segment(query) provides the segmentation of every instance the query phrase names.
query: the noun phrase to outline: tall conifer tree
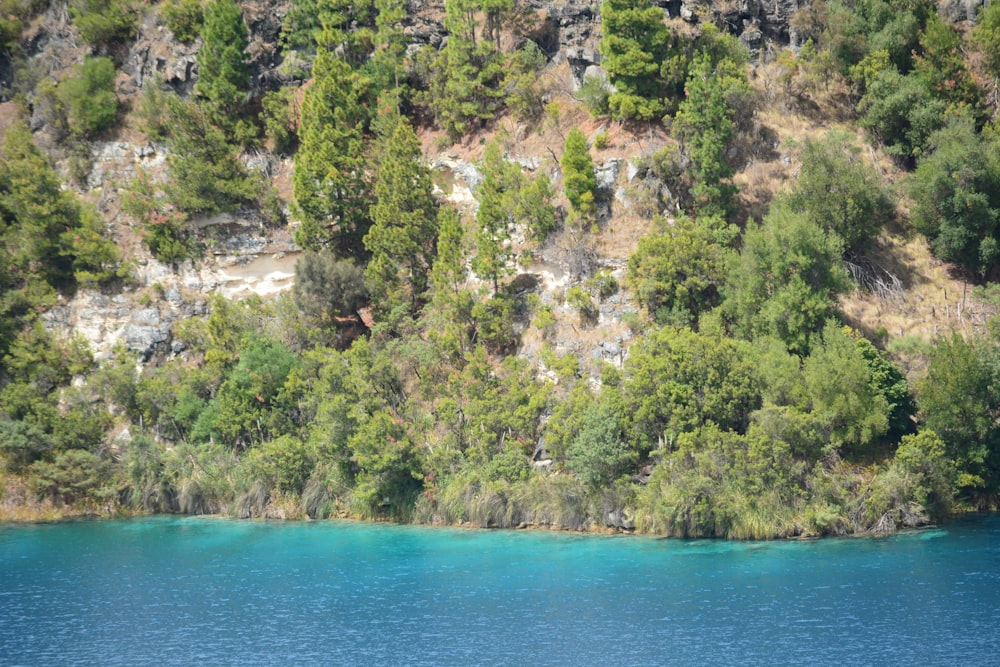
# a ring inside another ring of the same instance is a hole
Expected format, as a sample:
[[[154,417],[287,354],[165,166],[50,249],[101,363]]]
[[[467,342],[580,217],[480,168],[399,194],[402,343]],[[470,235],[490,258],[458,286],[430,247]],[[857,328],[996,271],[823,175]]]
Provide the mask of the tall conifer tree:
[[[350,65],[330,51],[320,48],[313,66],[313,80],[304,97],[299,132],[301,146],[296,158],[293,176],[294,207],[301,224],[295,235],[297,244],[314,250],[335,244],[342,253],[357,253],[369,226],[370,191],[364,176],[364,143],[362,131],[366,111],[359,101],[354,83],[357,77]]]
[[[203,28],[201,32],[203,43],[198,55],[199,76],[195,89],[196,93],[207,101],[216,122],[230,128],[235,125],[233,120],[240,112],[249,84],[249,71],[245,62],[245,52],[248,42],[246,25],[243,21],[240,7],[232,0],[211,0],[205,7]]]
[[[603,63],[616,90],[609,98],[609,106],[616,117],[630,119],[655,120],[665,112],[664,100],[667,90],[662,68],[669,61],[670,35],[665,23],[663,10],[650,4],[649,0],[604,0],[601,9],[603,36],[599,47],[604,58]]]
[[[419,140],[406,118],[399,118],[381,153],[374,189],[376,201],[371,208],[372,226],[364,238],[365,248],[373,255],[366,272],[375,302],[384,308],[398,305],[393,302],[401,296],[398,287],[404,283],[409,291],[411,309],[415,308],[429,286],[429,274],[433,260],[433,247],[436,234],[437,206],[433,198],[430,171],[423,163]]]

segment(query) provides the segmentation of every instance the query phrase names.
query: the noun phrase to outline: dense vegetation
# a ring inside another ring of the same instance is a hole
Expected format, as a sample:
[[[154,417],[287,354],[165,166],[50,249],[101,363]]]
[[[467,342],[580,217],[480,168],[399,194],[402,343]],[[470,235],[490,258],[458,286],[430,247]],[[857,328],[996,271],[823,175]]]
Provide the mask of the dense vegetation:
[[[803,144],[799,175],[758,220],[742,204],[734,181],[740,144],[755,141],[749,55],[738,40],[710,25],[679,32],[646,0],[608,0],[602,5],[604,62],[611,85],[590,77],[579,91],[592,113],[635,127],[669,129],[670,141],[641,167],[673,193],[677,216],[660,214],[629,260],[624,285],[586,266],[562,296],[586,329],[599,319],[598,303],[616,293],[640,304],[627,357],[590,377],[576,356],[556,352],[554,307],[515,277],[515,261],[543,247],[557,231],[583,249],[597,227],[600,192],[587,136],[568,127],[555,181],[507,159],[501,132],[483,151],[474,214],[436,198],[417,131],[437,126],[454,141],[486,129],[505,111],[536,128],[560,116],[541,84],[547,58],[531,38],[534,15],[515,0],[446,0],[445,46],[408,53],[400,1],[299,2],[285,19],[284,46],[311,73],[304,89],[259,90],[251,85],[245,20],[232,0],[210,0],[202,6],[178,0],[156,9],[180,40],[200,38],[199,79],[188,99],[150,78],[131,110],[137,125],[170,148],[166,180],[138,173],[122,202],[152,254],[168,264],[198,257],[204,246],[189,222],[197,214],[254,209],[267,224],[285,225],[280,201],[264,175],[240,159],[248,148],[294,154],[292,221],[301,256],[293,293],[270,301],[212,299],[207,316],[188,320],[174,332],[186,354],[140,367],[124,348],[98,366],[80,340],[58,340],[42,323],[41,312],[80,287],[121,290],[129,274],[94,210],[65,190],[23,121],[8,128],[0,167],[0,287],[0,448],[8,494],[17,488],[52,504],[101,511],[215,512],[242,516],[352,516],[493,526],[620,527],[672,535],[744,538],[886,530],[940,520],[961,509],[996,507],[1000,496],[1000,327],[980,337],[946,336],[928,347],[926,371],[912,387],[887,351],[839,319],[837,296],[867,286],[855,271],[885,224],[909,225],[971,282],[988,283],[1000,261],[1000,135],[995,124],[999,4],[988,7],[968,42],[927,2],[815,0],[793,19],[805,45],[780,57],[814,88],[833,79],[852,91],[851,117],[904,169],[911,221],[894,210],[892,186],[861,157],[853,135],[835,132]],[[41,108],[66,141],[81,145],[116,124],[119,106],[112,87],[117,46],[133,37],[140,8],[124,0],[88,1],[70,7],[75,27],[95,51],[60,81],[44,80],[20,99]],[[7,48],[16,49],[18,24],[43,8],[18,8],[0,27]],[[540,337],[545,375],[518,350],[528,331]],[[972,72],[962,49],[979,53]]]

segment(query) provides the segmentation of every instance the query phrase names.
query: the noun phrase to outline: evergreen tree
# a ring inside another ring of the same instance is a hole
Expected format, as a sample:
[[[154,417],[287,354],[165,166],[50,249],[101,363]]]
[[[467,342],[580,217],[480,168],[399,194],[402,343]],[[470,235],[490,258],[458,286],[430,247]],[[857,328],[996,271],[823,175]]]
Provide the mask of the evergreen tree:
[[[437,207],[433,198],[430,170],[423,164],[420,143],[408,121],[401,117],[380,155],[374,189],[376,201],[371,208],[372,225],[364,239],[365,246],[372,256],[366,272],[375,303],[382,310],[389,311],[400,297],[399,286],[404,283],[408,291],[411,310],[415,311],[429,286],[429,275],[433,261],[433,247],[436,234]]]
[[[118,108],[118,100],[114,88],[115,68],[111,59],[104,57],[93,58],[88,56],[81,64],[74,67],[71,75],[60,84],[57,90],[58,96],[67,109],[70,132],[76,137],[87,137],[114,124]]]
[[[74,0],[69,7],[70,15],[84,40],[94,46],[106,48],[130,40],[136,33],[140,16],[131,0]]]
[[[943,260],[958,263],[974,275],[985,275],[1000,259],[1000,158],[997,153],[1000,141],[977,134],[971,120],[959,118],[931,136],[928,142],[932,150],[920,161],[912,179],[910,191],[915,204],[912,211],[913,223],[917,230],[926,235],[936,256]]]
[[[685,144],[693,166],[691,177],[695,183],[692,189],[695,211],[700,215],[718,215],[724,217],[732,212],[736,188],[730,181],[733,171],[726,158],[726,150],[735,130],[734,111],[728,101],[746,87],[743,75],[736,64],[726,59],[714,64],[710,54],[704,53],[696,57],[691,67],[685,88],[686,98],[680,105],[674,124],[674,132]]]
[[[804,212],[811,223],[837,235],[845,250],[860,251],[874,238],[891,215],[892,204],[876,173],[862,161],[859,150],[850,142],[850,136],[830,132],[823,142],[806,140],[803,145],[801,160],[803,164],[788,201],[792,209]]]
[[[235,127],[235,119],[240,113],[249,85],[249,71],[245,63],[245,52],[248,44],[247,29],[242,17],[240,6],[233,0],[211,0],[205,5],[203,26],[201,33],[203,42],[197,56],[198,64],[198,80],[195,87],[196,93],[206,100],[216,122],[230,129]]]
[[[615,91],[608,100],[613,115],[624,119],[657,120],[665,111],[664,98],[667,93],[667,84],[661,71],[670,61],[670,34],[664,22],[665,16],[663,10],[650,4],[649,0],[605,0],[601,6],[602,36],[600,51],[604,58],[602,64],[608,72]]]
[[[403,31],[403,22],[407,16],[405,0],[375,0],[377,12],[375,21],[376,27],[374,38],[374,51],[367,63],[367,69],[373,80],[373,87],[376,91],[402,87],[407,75],[404,62],[408,42],[408,38]]]
[[[320,49],[313,64],[313,82],[304,95],[299,132],[301,145],[296,157],[293,176],[294,208],[301,224],[295,235],[296,244],[315,250],[329,245],[346,254],[357,253],[370,224],[370,191],[364,176],[364,140],[362,130],[367,114],[359,99],[357,75],[345,61],[326,49]]]
[[[563,155],[560,161],[563,173],[565,193],[573,209],[578,212],[585,214],[592,214],[594,207],[594,193],[596,186],[596,178],[593,167],[593,162],[588,147],[586,138],[578,128],[574,127],[568,134],[566,138]]]
[[[445,26],[449,32],[448,40],[435,62],[428,101],[438,123],[454,137],[462,136],[476,123],[495,118],[503,103],[504,91],[501,84],[506,75],[504,58],[499,46],[499,27],[503,22],[503,18],[514,6],[512,0],[447,0],[445,4],[446,11]],[[477,15],[482,10],[486,15],[486,33],[481,40],[477,34],[478,21]]]
[[[99,281],[116,276],[119,259],[117,249],[101,233],[96,213],[82,206],[72,194],[62,189],[57,175],[33,142],[30,128],[23,122],[17,119],[7,130],[0,155],[0,379],[12,359],[6,355],[16,338],[30,329],[29,325],[41,310],[52,303],[57,291],[69,292],[84,278]]]
[[[187,213],[214,213],[230,211],[255,200],[264,186],[250,175],[238,155],[238,149],[228,142],[223,130],[213,124],[209,113],[202,107],[174,96],[169,103],[171,135],[168,161],[171,177],[165,188],[169,200],[179,209]]]
[[[439,208],[437,225],[438,231],[437,252],[431,275],[435,295],[435,299],[458,295],[466,277],[464,265],[465,254],[463,244],[464,231],[458,211],[446,205]]]
[[[296,305],[301,312],[322,326],[333,326],[337,318],[353,317],[361,322],[358,312],[368,301],[368,293],[365,287],[364,272],[349,259],[338,259],[328,250],[317,252],[305,251],[296,263],[293,294]]]
[[[865,94],[858,104],[858,110],[864,114],[858,124],[868,129],[885,145],[887,153],[896,157],[905,164],[910,165],[925,151],[928,137],[943,126],[948,103],[933,96],[924,79],[914,72],[904,76],[891,66],[878,73],[872,81]]]
[[[924,30],[920,37],[920,49],[918,54],[914,55],[914,71],[918,75],[937,98],[948,102],[956,107],[971,110],[975,116],[981,114],[981,93],[966,67],[964,55],[962,51],[963,41],[955,26],[934,13],[929,17]]]
[[[792,211],[783,206],[774,206],[761,225],[749,225],[744,234],[742,250],[730,265],[725,288],[726,300],[723,306],[728,315],[734,319],[734,329],[747,338],[769,335],[782,340],[789,350],[801,355],[808,353],[812,339],[833,315],[832,298],[847,287],[847,279],[841,264],[841,247],[839,241],[831,238],[820,228],[810,223],[802,213]]]
[[[655,232],[640,239],[636,250],[628,260],[628,281],[635,290],[638,300],[658,322],[679,325],[691,324],[699,314],[717,305],[719,301],[719,289],[724,279],[725,249],[715,241],[713,231],[708,223],[679,218],[671,224],[657,215]]]
[[[509,234],[514,221],[513,210],[520,173],[518,167],[503,158],[499,145],[492,141],[486,149],[481,167],[483,179],[476,193],[479,204],[476,216],[477,225],[476,238],[476,254],[472,261],[472,268],[482,279],[491,281],[495,293],[499,288],[499,281],[510,273],[509,258]]]
[[[994,78],[993,88],[995,96],[997,92],[997,81],[1000,77],[1000,3],[992,2],[981,7],[977,25],[972,32],[972,42],[979,50],[983,56],[989,72]]]

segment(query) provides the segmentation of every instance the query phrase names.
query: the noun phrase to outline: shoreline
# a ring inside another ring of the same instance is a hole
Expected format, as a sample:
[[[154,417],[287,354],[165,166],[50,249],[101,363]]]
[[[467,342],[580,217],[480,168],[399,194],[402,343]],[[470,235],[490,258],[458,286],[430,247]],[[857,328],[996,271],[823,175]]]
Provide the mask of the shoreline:
[[[890,532],[853,532],[840,535],[800,534],[781,537],[754,539],[742,539],[713,536],[699,536],[683,537],[610,527],[593,526],[586,529],[574,529],[538,524],[524,524],[508,527],[482,527],[469,522],[459,524],[406,522],[391,520],[375,520],[349,516],[339,516],[324,518],[270,516],[239,518],[224,514],[195,514],[131,511],[102,511],[92,508],[81,509],[42,507],[26,508],[12,512],[0,506],[0,526],[22,526],[92,521],[136,519],[161,517],[213,519],[223,521],[311,523],[340,522],[363,524],[382,524],[405,527],[439,528],[476,531],[549,532],[572,534],[583,536],[629,536],[668,540],[717,540],[737,542],[765,542],[811,540],[830,538],[882,538],[906,532],[946,527],[949,523],[978,515],[987,515],[995,513],[970,509],[953,514],[946,522],[910,527],[902,527]]]

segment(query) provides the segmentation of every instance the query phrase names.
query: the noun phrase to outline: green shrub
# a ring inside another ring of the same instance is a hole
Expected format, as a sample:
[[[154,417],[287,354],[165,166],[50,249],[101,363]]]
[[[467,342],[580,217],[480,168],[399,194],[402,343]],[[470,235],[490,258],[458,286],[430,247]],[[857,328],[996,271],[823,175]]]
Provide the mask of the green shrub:
[[[127,41],[135,36],[140,16],[130,0],[74,0],[70,6],[70,13],[74,23],[85,41],[94,46],[106,46]]]
[[[167,0],[162,9],[162,15],[164,22],[178,40],[185,43],[194,41],[200,34],[204,18],[201,0]]]
[[[578,286],[574,286],[569,289],[566,296],[566,302],[579,313],[581,324],[596,324],[599,313],[589,292]]]
[[[74,67],[72,73],[60,83],[57,89],[57,95],[67,111],[69,129],[72,135],[79,137],[89,137],[113,124],[117,115],[118,101],[114,88],[115,68],[111,59],[106,57],[87,57],[82,63]]]

